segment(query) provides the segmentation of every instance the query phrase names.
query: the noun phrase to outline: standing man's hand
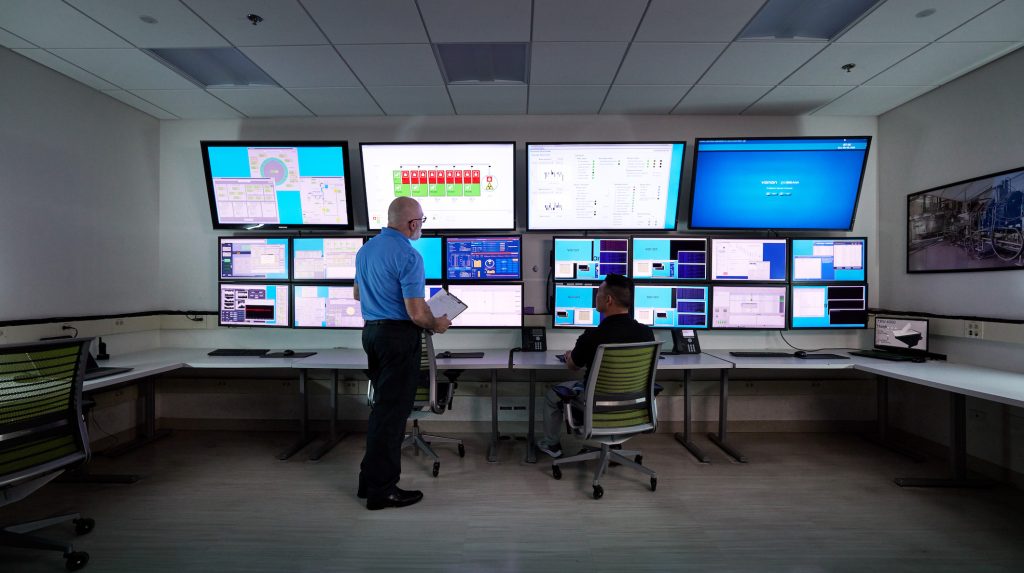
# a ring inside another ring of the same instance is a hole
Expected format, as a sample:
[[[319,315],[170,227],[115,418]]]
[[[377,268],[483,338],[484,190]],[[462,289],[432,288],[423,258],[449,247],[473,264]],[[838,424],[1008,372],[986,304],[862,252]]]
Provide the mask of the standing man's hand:
[[[451,326],[452,322],[447,316],[446,314],[439,317],[434,318],[434,325],[431,330],[439,334],[443,333]]]

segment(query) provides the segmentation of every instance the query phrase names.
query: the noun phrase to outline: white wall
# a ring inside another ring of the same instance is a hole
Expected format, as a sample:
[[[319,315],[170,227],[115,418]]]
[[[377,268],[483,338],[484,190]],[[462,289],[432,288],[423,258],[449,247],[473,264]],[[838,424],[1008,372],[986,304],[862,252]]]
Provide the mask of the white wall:
[[[111,314],[156,310],[159,304],[158,281],[159,121],[7,49],[0,48],[0,140],[4,143],[0,158],[0,299],[0,321],[54,317]]]

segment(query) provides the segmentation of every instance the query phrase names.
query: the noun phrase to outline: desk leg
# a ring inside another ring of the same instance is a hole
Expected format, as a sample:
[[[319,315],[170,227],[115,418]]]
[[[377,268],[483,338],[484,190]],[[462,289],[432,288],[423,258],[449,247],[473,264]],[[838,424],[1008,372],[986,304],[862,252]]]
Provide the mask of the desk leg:
[[[156,395],[156,382],[152,379],[146,379],[138,385],[143,401],[143,422],[140,428],[138,437],[131,441],[104,451],[100,455],[111,458],[118,457],[169,435],[171,430],[156,430],[156,423],[155,401]],[[123,483],[118,480],[113,483]]]
[[[309,461],[318,461],[327,453],[333,449],[335,445],[347,436],[347,433],[339,433],[337,429],[338,417],[338,406],[339,374],[337,369],[333,370],[332,385],[331,414],[329,422],[329,435],[326,442],[317,447],[309,456]]]
[[[720,393],[719,416],[719,429],[718,434],[709,433],[708,438],[723,451],[738,462],[743,463],[747,463],[747,458],[730,446],[727,441],[727,414],[728,392],[728,373],[726,369],[720,369]]]
[[[889,403],[888,378],[881,376],[876,376],[876,432],[874,436],[864,436],[868,441],[918,462],[924,461],[924,456],[890,442],[888,435]]]
[[[902,487],[954,487],[958,488],[979,487],[985,487],[992,484],[983,480],[971,480],[967,478],[966,459],[966,422],[965,395],[957,393],[950,393],[950,447],[949,456],[951,478],[896,478],[893,482]]]
[[[299,389],[301,402],[300,437],[290,447],[278,454],[277,458],[280,460],[286,460],[308,445],[313,439],[308,430],[308,398],[306,386],[307,369],[300,369],[299,374]]]
[[[691,403],[689,391],[689,384],[691,377],[691,370],[683,370],[683,377],[684,417],[684,428],[683,432],[675,434],[675,439],[681,443],[700,463],[709,463],[710,459],[702,450],[691,441]]]
[[[498,402],[497,379],[497,370],[491,369],[491,440],[487,455],[487,462],[497,462],[498,430]]]
[[[536,463],[537,459],[537,453],[535,445],[535,416],[536,386],[536,370],[530,370],[529,381],[528,416],[528,425],[526,455],[525,463]]]

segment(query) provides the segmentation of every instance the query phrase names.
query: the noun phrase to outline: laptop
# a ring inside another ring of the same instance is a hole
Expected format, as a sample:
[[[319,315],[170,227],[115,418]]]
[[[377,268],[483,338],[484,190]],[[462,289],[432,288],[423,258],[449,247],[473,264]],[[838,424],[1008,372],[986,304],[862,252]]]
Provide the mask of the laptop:
[[[127,367],[103,367],[99,366],[91,351],[87,355],[87,362],[84,376],[84,380],[91,380],[123,373],[128,372],[133,370],[133,368]]]
[[[917,318],[876,317],[875,324],[874,348],[870,350],[860,350],[850,351],[849,354],[895,361],[909,361],[922,362],[927,358],[929,351],[929,320]]]

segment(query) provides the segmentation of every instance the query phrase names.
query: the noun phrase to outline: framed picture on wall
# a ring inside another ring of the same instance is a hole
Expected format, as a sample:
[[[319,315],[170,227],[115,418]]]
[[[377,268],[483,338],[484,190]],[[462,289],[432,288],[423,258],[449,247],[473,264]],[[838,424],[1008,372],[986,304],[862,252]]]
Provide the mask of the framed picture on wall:
[[[986,175],[914,193],[908,196],[907,255],[907,273],[991,271],[1024,268],[1024,167]]]

